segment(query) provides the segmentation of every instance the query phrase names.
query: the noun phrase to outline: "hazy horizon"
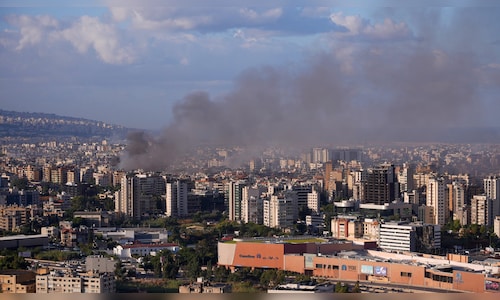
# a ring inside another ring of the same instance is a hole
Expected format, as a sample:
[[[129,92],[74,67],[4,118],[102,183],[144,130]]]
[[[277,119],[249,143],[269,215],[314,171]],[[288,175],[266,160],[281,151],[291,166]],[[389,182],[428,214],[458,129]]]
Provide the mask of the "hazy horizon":
[[[206,6],[200,1],[165,1],[161,2],[111,1],[66,4],[61,1],[61,6],[33,6],[10,3],[0,9],[0,61],[2,65],[0,87],[3,109],[19,111],[31,110],[92,119],[139,129],[161,130],[156,138],[138,132],[130,137],[130,147],[143,147],[148,155],[174,153],[200,143],[254,145],[278,144],[291,146],[317,143],[408,140],[421,141],[448,137],[452,128],[500,127],[498,92],[500,88],[500,40],[497,34],[500,28],[500,5],[490,0],[474,5],[462,1],[426,2],[411,5],[393,1],[360,2],[356,1],[276,1],[256,4],[248,1],[216,2],[214,6]],[[474,131],[457,133],[475,137]]]

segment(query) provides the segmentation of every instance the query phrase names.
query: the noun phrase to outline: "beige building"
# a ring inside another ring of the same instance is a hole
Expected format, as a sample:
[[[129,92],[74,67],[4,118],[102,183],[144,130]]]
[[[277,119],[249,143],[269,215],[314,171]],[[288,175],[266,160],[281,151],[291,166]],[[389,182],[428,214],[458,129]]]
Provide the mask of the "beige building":
[[[35,293],[35,279],[36,275],[33,271],[19,270],[4,270],[0,272],[0,293]]]
[[[187,285],[179,286],[179,293],[207,293],[216,294],[227,293],[231,293],[232,290],[231,285],[222,283],[211,283],[203,280],[203,278],[198,278],[197,282]]]
[[[27,224],[31,216],[31,212],[30,208],[14,205],[11,206],[0,206],[0,229],[7,231],[13,231],[18,230],[20,226]]]
[[[55,271],[51,271],[48,275],[36,275],[36,293],[113,293],[116,291],[114,274],[110,273],[97,273],[91,272],[79,274],[64,273]]]
[[[355,239],[362,238],[364,234],[364,230],[363,221],[358,219],[357,217],[341,216],[342,217],[332,218],[331,223],[331,229],[332,237],[339,239],[346,239],[351,240]]]

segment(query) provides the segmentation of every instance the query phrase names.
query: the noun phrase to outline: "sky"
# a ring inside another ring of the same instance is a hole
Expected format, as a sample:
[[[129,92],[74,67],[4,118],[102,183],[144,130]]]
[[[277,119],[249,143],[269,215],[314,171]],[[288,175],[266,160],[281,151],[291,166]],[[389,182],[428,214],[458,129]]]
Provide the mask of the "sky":
[[[496,1],[292,1],[183,1],[172,0],[158,1],[18,1],[4,0],[0,4],[0,107],[6,110],[49,113],[90,119],[142,129],[157,129],[183,135],[197,141],[287,140],[315,138],[367,138],[383,131],[386,136],[409,136],[444,128],[480,126],[500,126],[500,98],[500,4]]]

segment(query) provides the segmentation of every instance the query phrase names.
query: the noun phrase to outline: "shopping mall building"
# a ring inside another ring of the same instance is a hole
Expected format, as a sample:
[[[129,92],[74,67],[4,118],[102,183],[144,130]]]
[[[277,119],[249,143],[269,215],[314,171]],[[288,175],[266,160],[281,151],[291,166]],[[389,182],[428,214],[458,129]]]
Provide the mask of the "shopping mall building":
[[[432,288],[438,288],[452,291],[475,292],[500,292],[500,260],[488,259],[480,262],[472,261],[468,256],[453,254],[446,256],[427,255],[415,253],[389,252],[377,251],[374,242],[357,244],[350,241],[307,239],[298,240],[266,239],[246,239],[218,242],[218,264],[233,269],[243,267],[284,270],[342,281],[373,281]]]

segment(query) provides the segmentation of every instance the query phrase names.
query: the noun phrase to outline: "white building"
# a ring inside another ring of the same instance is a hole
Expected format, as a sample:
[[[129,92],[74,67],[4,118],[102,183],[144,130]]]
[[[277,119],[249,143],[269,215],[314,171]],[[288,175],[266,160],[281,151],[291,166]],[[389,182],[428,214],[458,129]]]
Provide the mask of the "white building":
[[[494,223],[494,233],[498,236],[496,237],[500,237],[500,216],[495,216]]]
[[[183,217],[188,215],[188,188],[187,183],[179,180],[172,182],[166,182],[166,216]]]
[[[310,193],[307,194],[307,207],[313,211],[314,213],[319,214],[320,210],[320,201],[319,196],[317,191],[313,189]]]
[[[424,250],[437,249],[441,247],[441,234],[439,225],[397,222],[380,223],[379,242],[379,247],[386,251],[403,251],[420,252]]]
[[[447,213],[446,188],[446,184],[443,178],[434,178],[429,179],[427,186],[426,195],[426,206],[433,207],[433,224],[441,225],[441,226],[445,225],[446,221]]]
[[[120,258],[130,258],[134,255],[142,256],[149,255],[155,255],[159,252],[163,250],[168,250],[175,253],[179,250],[179,245],[172,243],[166,243],[162,244],[142,244],[120,245],[113,247],[113,254],[118,256]]]
[[[257,224],[262,224],[263,222],[262,212],[263,208],[263,201],[261,197],[260,198],[261,193],[258,187],[253,187],[245,186],[242,191],[241,214],[241,218],[242,222],[247,223],[251,222]]]
[[[497,176],[490,176],[488,177],[483,179],[483,184],[485,195],[491,199],[492,199],[493,208],[492,209],[493,216],[495,216],[500,215],[500,178]]]
[[[297,198],[295,193],[291,192],[278,195],[272,195],[269,200],[264,200],[264,213],[263,217],[265,226],[276,228],[291,228],[294,224],[297,219],[298,215]]]

